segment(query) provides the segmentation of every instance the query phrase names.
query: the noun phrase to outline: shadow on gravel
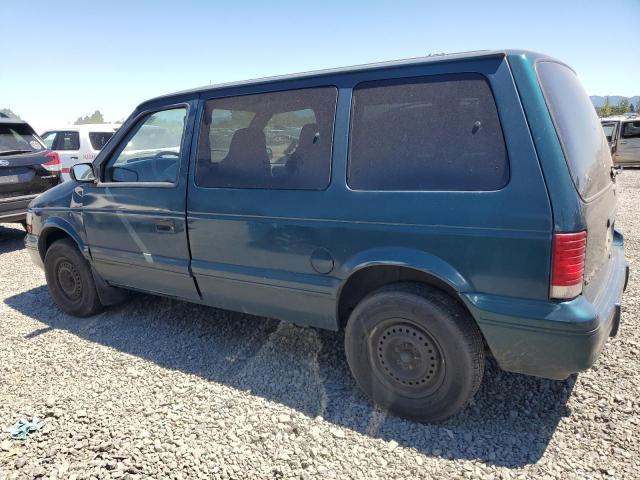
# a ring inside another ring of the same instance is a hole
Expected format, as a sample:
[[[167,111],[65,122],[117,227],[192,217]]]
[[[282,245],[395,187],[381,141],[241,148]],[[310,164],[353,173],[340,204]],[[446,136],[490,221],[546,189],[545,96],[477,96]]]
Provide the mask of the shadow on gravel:
[[[0,225],[0,254],[9,253],[23,248],[24,244],[25,232],[19,224],[15,224],[15,228],[7,227],[8,223],[4,225]]]
[[[353,382],[344,356],[342,334],[298,327],[284,323],[146,295],[136,295],[127,303],[114,307],[91,319],[77,319],[61,314],[52,303],[46,288],[42,286],[6,299],[7,305],[55,329],[62,329],[89,341],[96,342],[145,359],[163,367],[177,370],[246,391],[297,410],[311,417],[319,415],[331,422],[371,437],[392,440],[425,454],[447,458],[477,459],[488,464],[510,467],[520,467],[537,461],[543,454],[561,418],[570,414],[566,404],[575,383],[575,376],[563,382],[558,382],[502,372],[492,361],[488,362],[483,384],[470,406],[447,422],[435,425],[425,425],[389,416],[373,407]],[[31,337],[47,330],[39,328]]]

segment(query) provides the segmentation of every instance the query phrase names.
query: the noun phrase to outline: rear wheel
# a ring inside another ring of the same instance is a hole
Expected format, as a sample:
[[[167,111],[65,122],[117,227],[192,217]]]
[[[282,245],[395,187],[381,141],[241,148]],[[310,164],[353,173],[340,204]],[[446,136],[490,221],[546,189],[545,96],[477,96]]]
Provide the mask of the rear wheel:
[[[74,242],[70,239],[61,239],[53,243],[46,252],[44,264],[47,284],[51,295],[58,307],[66,313],[79,317],[87,317],[99,312],[103,307],[99,299],[89,263],[82,255]]]
[[[458,412],[477,391],[482,379],[484,368],[484,345],[478,328],[465,310],[454,300],[442,292],[417,284],[396,284],[374,292],[359,303],[351,315],[346,328],[345,345],[348,363],[359,386],[374,402],[401,416],[424,421],[440,421]]]

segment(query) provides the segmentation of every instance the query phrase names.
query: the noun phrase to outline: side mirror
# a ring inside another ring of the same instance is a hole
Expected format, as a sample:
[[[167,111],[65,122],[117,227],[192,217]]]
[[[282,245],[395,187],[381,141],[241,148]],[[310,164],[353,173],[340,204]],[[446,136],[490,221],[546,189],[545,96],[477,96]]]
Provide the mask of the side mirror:
[[[70,173],[73,180],[78,182],[85,183],[94,182],[96,179],[93,170],[92,164],[88,163],[79,163],[81,164],[76,164],[71,168]]]
[[[135,171],[127,168],[121,167],[112,167],[111,170],[111,181],[116,182],[138,182],[138,173]]]

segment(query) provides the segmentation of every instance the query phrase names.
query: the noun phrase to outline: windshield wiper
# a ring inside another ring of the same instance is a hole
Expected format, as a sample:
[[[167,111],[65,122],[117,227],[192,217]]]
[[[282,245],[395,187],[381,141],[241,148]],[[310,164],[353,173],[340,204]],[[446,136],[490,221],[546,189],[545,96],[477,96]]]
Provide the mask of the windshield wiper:
[[[0,155],[9,155],[23,153],[28,153],[33,151],[31,150],[3,150],[5,151],[0,151]]]

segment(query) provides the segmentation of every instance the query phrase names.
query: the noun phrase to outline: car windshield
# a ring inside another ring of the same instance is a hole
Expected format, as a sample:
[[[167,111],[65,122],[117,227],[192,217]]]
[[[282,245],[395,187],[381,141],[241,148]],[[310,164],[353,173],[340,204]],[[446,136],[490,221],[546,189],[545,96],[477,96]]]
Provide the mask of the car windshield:
[[[6,155],[14,153],[24,153],[38,151],[42,150],[44,147],[31,128],[25,124],[9,124],[7,125],[0,125],[0,155]]]
[[[613,133],[614,133],[615,129],[615,123],[611,122],[607,123],[602,123],[602,126],[606,137],[609,142],[611,142]]]

